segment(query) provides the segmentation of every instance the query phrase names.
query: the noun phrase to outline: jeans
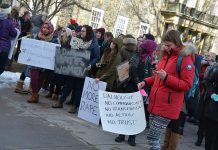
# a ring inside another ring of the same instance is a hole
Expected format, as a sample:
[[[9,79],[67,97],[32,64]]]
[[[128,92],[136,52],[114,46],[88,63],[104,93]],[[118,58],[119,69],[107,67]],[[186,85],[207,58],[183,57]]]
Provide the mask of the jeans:
[[[6,64],[7,66],[8,58],[8,53],[6,52],[0,52],[0,75],[4,72],[5,68]]]

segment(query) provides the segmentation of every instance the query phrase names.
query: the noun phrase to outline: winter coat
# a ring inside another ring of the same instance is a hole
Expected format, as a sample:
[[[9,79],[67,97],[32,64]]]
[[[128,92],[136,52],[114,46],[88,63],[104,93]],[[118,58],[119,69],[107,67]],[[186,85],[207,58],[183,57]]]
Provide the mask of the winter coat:
[[[183,104],[184,96],[184,92],[192,88],[195,69],[193,62],[193,52],[191,48],[190,48],[188,44],[187,46],[174,49],[173,50],[172,54],[169,56],[165,56],[161,59],[159,63],[158,62],[157,70],[161,70],[162,69],[166,71],[167,75],[165,79],[166,80],[163,80],[156,76],[148,77],[150,78],[145,78],[144,80],[147,86],[152,86],[150,94],[149,99],[148,111],[152,114],[171,119],[178,119]],[[180,55],[184,55],[182,63],[180,75],[177,73],[176,68],[177,60],[179,56]]]
[[[207,82],[206,91],[208,95],[205,100],[207,104],[206,103],[205,110],[205,116],[208,118],[218,122],[218,102],[215,102],[215,101],[211,99],[211,94],[218,94],[218,64],[214,64],[216,65],[213,65],[209,71],[208,75],[205,79],[206,81],[204,82]]]
[[[9,39],[14,38],[15,38],[17,34],[17,32],[15,28],[13,26],[11,20],[7,19],[8,15],[4,13],[1,13],[0,11],[0,53],[3,52],[7,52],[8,54],[11,47],[11,40]]]
[[[89,50],[91,53],[90,60],[90,64],[93,66],[91,67],[95,66],[95,64],[99,61],[100,57],[100,47],[99,49],[98,41],[95,35],[96,34],[93,34],[92,41],[92,42],[90,46],[87,50]]]
[[[22,17],[19,18],[19,19],[21,23],[21,37],[24,36],[28,35],[27,34],[27,32],[30,32],[31,28],[31,24],[30,20],[27,20],[27,21]]]
[[[108,88],[111,92],[113,89],[114,83],[116,75],[115,69],[116,71],[116,66],[121,63],[121,58],[120,53],[117,53],[116,57],[115,55],[114,58],[107,64],[105,65],[107,66],[98,69],[96,76],[98,78],[102,81],[108,82],[107,83],[107,90]],[[103,61],[104,56],[103,58],[102,56],[102,60],[101,58],[100,63],[104,62]]]

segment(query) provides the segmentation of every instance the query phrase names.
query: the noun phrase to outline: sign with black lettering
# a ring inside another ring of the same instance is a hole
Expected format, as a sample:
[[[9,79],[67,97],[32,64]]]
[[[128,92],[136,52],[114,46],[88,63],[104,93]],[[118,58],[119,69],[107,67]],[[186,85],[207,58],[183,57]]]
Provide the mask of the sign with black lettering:
[[[55,65],[54,69],[55,73],[65,75],[72,76],[76,77],[83,78],[87,75],[87,67],[89,66],[90,56],[90,51],[84,50],[69,49],[61,48],[58,47],[56,51],[55,61]]]
[[[146,121],[144,109],[144,105],[142,96],[140,92],[130,93],[116,93],[101,91],[99,91],[99,107],[102,126],[104,131],[106,131],[119,134],[130,135],[134,135],[143,132],[146,127]]]
[[[106,87],[107,83],[101,81],[97,83],[96,82],[94,79],[87,77],[86,76],[81,99],[81,100],[79,108],[78,117],[85,120],[95,124],[98,125],[100,120],[99,110],[99,106],[98,91],[101,90],[106,90]]]

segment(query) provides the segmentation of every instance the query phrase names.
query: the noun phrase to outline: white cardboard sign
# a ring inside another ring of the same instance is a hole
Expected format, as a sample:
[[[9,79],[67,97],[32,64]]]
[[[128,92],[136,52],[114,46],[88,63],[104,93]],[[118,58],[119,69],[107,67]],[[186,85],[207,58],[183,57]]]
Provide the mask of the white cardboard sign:
[[[42,68],[47,69],[54,70],[55,56],[56,51],[56,47],[61,47],[59,46],[61,45],[48,42],[32,39],[26,38],[22,38],[21,47],[21,52],[19,56],[18,61],[19,63],[28,65]]]
[[[105,90],[106,88],[107,83],[101,81],[97,83],[96,83],[94,79],[87,77],[86,76],[81,99],[81,100],[79,108],[78,117],[87,121],[95,124],[98,125],[100,120],[99,109],[99,104],[98,91],[101,90]]]
[[[130,135],[134,135],[143,132],[146,127],[146,123],[143,100],[141,95],[140,92],[130,93],[116,93],[101,91],[99,91],[99,102],[100,114],[103,130],[106,131],[119,134]]]

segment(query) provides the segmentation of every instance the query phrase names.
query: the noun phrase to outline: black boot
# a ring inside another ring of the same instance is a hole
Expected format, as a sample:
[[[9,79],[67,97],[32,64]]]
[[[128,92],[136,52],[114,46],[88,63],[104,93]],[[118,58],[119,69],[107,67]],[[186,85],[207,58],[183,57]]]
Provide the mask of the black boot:
[[[196,146],[201,146],[201,145],[203,138],[202,136],[198,136],[198,138],[196,142],[195,143]]]
[[[119,136],[115,138],[116,143],[117,142],[121,142],[125,140],[125,135],[120,134]]]
[[[128,139],[128,141],[129,145],[134,146],[136,145],[135,141],[135,137],[137,136],[133,135],[130,135]]]

